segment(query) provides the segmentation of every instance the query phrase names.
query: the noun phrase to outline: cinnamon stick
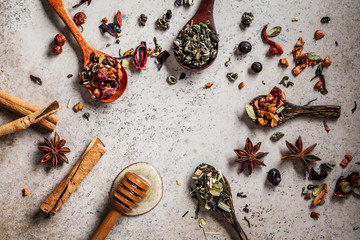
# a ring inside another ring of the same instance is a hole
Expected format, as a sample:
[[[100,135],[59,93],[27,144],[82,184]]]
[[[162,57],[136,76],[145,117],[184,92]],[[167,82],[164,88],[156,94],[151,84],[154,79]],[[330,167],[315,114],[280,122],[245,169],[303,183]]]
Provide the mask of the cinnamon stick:
[[[46,107],[28,115],[6,124],[2,126],[0,126],[0,137],[4,136],[5,135],[14,133],[22,131],[26,129],[32,125],[51,115],[56,112],[61,108],[59,103],[56,100]]]
[[[4,91],[0,90],[0,107],[4,108],[21,116],[25,116],[37,111],[41,109],[40,108],[27,102]],[[37,123],[39,125],[45,129],[47,130],[54,131],[59,118],[57,115],[52,114],[44,119],[43,119]]]
[[[53,191],[45,200],[40,207],[43,212],[48,213],[52,216],[56,214],[56,213],[70,196],[76,189],[87,175],[92,169],[107,150],[104,145],[98,137],[95,137],[89,145],[80,159],[71,170],[68,174]]]

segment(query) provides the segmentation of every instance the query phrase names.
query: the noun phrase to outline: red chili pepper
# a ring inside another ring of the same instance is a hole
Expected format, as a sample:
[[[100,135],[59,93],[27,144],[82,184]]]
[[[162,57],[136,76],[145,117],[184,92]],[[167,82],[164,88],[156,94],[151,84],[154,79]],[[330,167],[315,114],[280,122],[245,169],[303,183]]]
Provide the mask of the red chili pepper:
[[[281,55],[283,52],[283,50],[281,46],[268,38],[267,35],[267,31],[266,33],[267,27],[269,25],[265,25],[262,31],[262,36],[265,41],[271,46],[275,47],[278,51],[279,54]]]
[[[122,25],[122,14],[119,10],[116,15],[116,19],[119,26],[121,27]]]

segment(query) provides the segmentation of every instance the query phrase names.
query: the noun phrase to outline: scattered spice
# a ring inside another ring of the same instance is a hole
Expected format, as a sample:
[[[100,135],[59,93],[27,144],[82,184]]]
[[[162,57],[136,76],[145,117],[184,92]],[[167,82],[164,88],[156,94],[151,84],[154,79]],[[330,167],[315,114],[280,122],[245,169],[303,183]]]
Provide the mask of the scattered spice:
[[[23,192],[23,196],[28,196],[29,194],[29,193],[28,189],[25,188],[21,191]]]
[[[238,85],[239,89],[242,89],[244,86],[244,82],[240,82],[239,87]]]
[[[60,47],[64,45],[66,41],[66,37],[62,34],[61,33],[57,34],[54,38],[55,45],[60,46]]]
[[[285,134],[281,132],[275,132],[270,138],[270,140],[277,141],[279,141]]]
[[[327,167],[326,168],[325,164],[321,164],[320,167],[320,174],[313,168],[310,169],[310,171],[309,178],[313,180],[323,180],[328,176]]]
[[[306,105],[303,106],[307,106],[313,102],[317,100],[318,99],[314,99],[310,100]]]
[[[283,50],[281,46],[273,41],[269,39],[268,38],[266,33],[267,27],[269,25],[265,25],[262,31],[262,36],[265,42],[267,42],[270,46],[269,53],[272,55],[280,54],[280,56],[283,52]]]
[[[41,86],[42,84],[42,80],[40,78],[33,75],[30,75],[30,79],[37,84]]]
[[[315,199],[313,201],[313,205],[315,206],[320,204],[325,198],[327,194],[327,187],[326,183],[323,184],[313,190],[313,196],[315,196]]]
[[[302,193],[300,194],[305,195],[307,195],[309,191],[305,189],[307,188],[303,187],[302,189]]]
[[[164,50],[164,51],[160,53],[157,57],[158,69],[159,72],[160,70],[167,59],[170,55],[170,53],[168,51]]]
[[[166,30],[169,29],[170,25],[170,20],[172,17],[172,12],[169,8],[166,13],[167,14],[165,14],[161,17],[157,19],[156,23],[156,27],[162,29],[162,30]]]
[[[275,27],[274,27],[270,29],[268,34],[266,35],[269,37],[274,37],[278,36],[281,32],[282,28],[281,26],[277,26]]]
[[[250,209],[249,211],[248,205],[247,203],[243,209],[242,209],[245,213],[249,213]]]
[[[122,18],[122,15],[120,11],[117,11],[116,18],[116,22],[110,23],[107,24],[107,23],[103,21],[103,22],[99,27],[102,32],[103,33],[107,32],[108,33],[112,36],[117,38],[121,37]]]
[[[237,192],[237,197],[246,198],[247,198],[247,195],[242,192],[238,193]]]
[[[352,110],[351,109],[352,113],[352,114],[356,111],[357,107],[357,103],[358,102],[354,101],[354,106]]]
[[[284,87],[288,88],[289,86],[293,86],[295,84],[292,81],[288,81],[289,80],[289,77],[288,76],[284,76],[281,81],[279,82],[279,85],[283,85]],[[288,82],[286,82],[287,80]]]
[[[157,57],[162,51],[162,47],[158,44],[157,39],[156,37],[153,38],[155,46],[154,53],[152,55],[153,57]]]
[[[171,75],[167,78],[167,82],[171,85],[173,85],[177,83],[177,78],[175,76]]]
[[[115,44],[120,44],[120,39],[116,39]]]
[[[140,45],[135,49],[134,56],[134,61],[136,69],[142,70],[146,70],[146,64],[148,55],[147,54],[147,49],[146,42],[144,41],[142,41]]]
[[[199,225],[201,228],[205,228],[203,227],[207,224],[206,223],[204,219],[200,219],[199,221]]]
[[[262,97],[254,102],[252,107],[254,112],[255,112],[254,116],[260,126],[264,126],[268,124],[272,127],[276,127],[278,124],[278,122],[283,120],[283,110],[285,109],[283,100],[286,98],[285,94],[279,87],[274,87],[271,91],[266,97]],[[249,115],[249,110],[248,113]]]
[[[71,97],[68,101],[67,107],[68,109],[71,103]]]
[[[73,106],[73,110],[76,112],[82,111],[83,109],[83,107],[79,101],[77,104]]]
[[[62,47],[57,45],[56,45],[54,46],[53,46],[52,50],[54,54],[57,54],[58,55],[62,53]]]
[[[145,14],[141,14],[138,20],[140,25],[143,26],[145,26],[148,18]]]
[[[72,7],[72,8],[76,8],[87,2],[88,2],[88,6],[89,6],[92,0],[80,0],[80,2]]]
[[[300,19],[298,17],[294,17],[290,20],[293,22],[296,22]]]
[[[345,154],[345,158],[341,161],[340,165],[345,168],[352,159],[353,158],[351,154],[349,152]]]
[[[80,84],[86,85],[86,87],[90,93],[92,99],[107,99],[117,91],[120,87],[120,82],[123,78],[122,67],[118,62],[110,57],[107,57],[104,55],[97,56],[93,53],[90,54],[90,60],[79,74],[80,78]]]
[[[242,26],[246,28],[249,27],[250,27],[251,24],[254,19],[254,14],[251,12],[247,12],[243,13],[241,20],[241,22]]]
[[[183,71],[180,75],[179,80],[185,79],[186,75]]]
[[[324,163],[325,167],[331,170],[335,168],[334,167],[337,165],[329,163]]]
[[[68,74],[67,77],[68,79],[73,77],[73,74]]]
[[[244,220],[247,221],[249,228],[251,228],[251,224],[249,219],[248,219],[245,215]]]
[[[219,37],[214,30],[210,28],[210,21],[206,21],[195,24],[192,22],[188,24],[181,30],[176,38],[173,43],[174,53],[178,61],[187,66],[193,69],[203,66],[214,59],[218,52],[217,50],[219,41]]]
[[[340,178],[338,179],[335,187],[334,196],[345,198],[346,198],[353,192],[357,195],[359,195],[360,197],[360,176],[359,172],[354,172],[350,174],[345,178],[342,176],[338,177]]]
[[[234,81],[238,79],[238,74],[233,72],[229,72],[231,73],[227,73],[226,77],[231,81]]]
[[[121,11],[118,10],[116,16],[116,21],[118,25],[118,26],[122,27],[122,15]]]
[[[278,186],[280,184],[281,180],[281,175],[278,169],[274,168],[270,170],[267,176],[268,181],[275,186]]]
[[[106,24],[107,22],[108,24],[108,20],[105,16],[102,20],[102,22]]]
[[[252,46],[250,42],[246,41],[241,41],[243,42],[240,42],[238,46],[238,51],[239,49],[240,53],[245,54],[249,53],[252,49]]]
[[[314,80],[315,78],[319,78],[321,83],[318,83],[314,86],[324,95],[328,93],[326,86],[325,80],[325,76],[322,74],[323,68],[323,66],[321,65],[319,65],[316,70],[316,74],[310,81]]]
[[[176,180],[177,185],[181,186],[182,184],[180,180]]]
[[[154,51],[150,48],[147,48],[147,56],[151,56],[152,55]]]
[[[296,45],[294,46],[299,47],[303,47],[305,43],[305,42],[302,38],[301,36],[296,43]]]
[[[83,114],[83,117],[87,119],[89,122],[90,114],[91,113],[87,112]]]
[[[289,64],[286,58],[283,58],[279,60],[279,62],[280,64],[285,66],[288,67],[289,65]]]
[[[64,139],[60,139],[60,136],[55,132],[54,136],[53,136],[52,140],[48,139],[49,138],[44,137],[44,140],[46,144],[46,146],[39,146],[38,149],[46,153],[43,157],[41,161],[41,163],[46,162],[51,159],[54,168],[56,168],[59,160],[68,163],[68,160],[65,154],[70,152],[70,149],[63,146],[67,143]]]
[[[182,216],[183,217],[185,217],[189,212],[190,211],[186,211]]]
[[[254,164],[256,163],[258,165],[262,166],[266,166],[263,161],[259,160],[269,154],[267,153],[269,152],[258,152],[261,146],[261,142],[257,143],[254,147],[253,144],[249,138],[247,138],[245,146],[245,149],[234,149],[234,150],[238,157],[235,161],[242,164],[240,171],[241,172],[243,172],[247,167],[248,169],[249,175],[251,174],[254,168]]]
[[[214,83],[210,82],[209,82],[205,84],[205,88],[211,88],[212,87]]]
[[[258,73],[262,71],[262,67],[263,68],[261,63],[259,62],[253,62],[251,66],[251,70],[256,73]]]
[[[303,149],[303,144],[301,136],[300,135],[295,145],[292,144],[287,141],[286,140],[286,145],[292,154],[281,158],[282,160],[286,160],[297,159],[301,160],[302,163],[305,169],[308,173],[310,173],[310,169],[308,163],[309,162],[319,161],[322,160],[318,157],[309,153],[315,148],[317,144],[314,144],[309,147],[305,149]]]
[[[307,187],[308,190],[311,190],[316,188],[317,187],[319,186],[314,184],[309,184]]]
[[[229,59],[225,62],[224,66],[225,64],[225,67],[228,67],[230,64],[231,58],[229,56]]]
[[[323,120],[323,124],[326,132],[329,132],[330,130],[330,129],[327,124],[325,120]]]
[[[74,21],[76,25],[81,25],[85,23],[85,21],[87,18],[86,14],[83,12],[79,12],[75,14],[73,18]]]
[[[308,192],[304,198],[306,200],[310,200],[311,198],[311,194],[309,193]]]
[[[174,4],[176,7],[183,6],[190,6],[194,5],[194,0],[175,0]]]
[[[324,67],[329,67],[331,65],[332,61],[331,61],[329,56],[325,57],[325,58],[321,65]]]
[[[321,23],[329,23],[331,19],[327,16],[321,18]]]
[[[106,48],[110,47],[112,45],[110,44],[106,44]]]
[[[311,212],[311,216],[310,214],[311,218],[318,219],[319,217],[319,213],[315,212]]]
[[[315,39],[318,40],[324,37],[326,35],[324,33],[319,30],[316,30],[315,33]]]

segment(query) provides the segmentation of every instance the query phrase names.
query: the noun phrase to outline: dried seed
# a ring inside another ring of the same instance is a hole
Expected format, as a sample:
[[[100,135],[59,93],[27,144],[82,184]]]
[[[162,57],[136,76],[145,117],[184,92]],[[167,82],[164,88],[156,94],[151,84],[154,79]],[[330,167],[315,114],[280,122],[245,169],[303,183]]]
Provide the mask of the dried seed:
[[[242,89],[244,87],[244,83],[242,81],[239,85],[239,89]]]
[[[75,106],[74,104],[73,110],[76,112],[82,111],[83,109],[83,107],[79,101]]]
[[[177,185],[181,186],[182,184],[180,180],[176,180]]]
[[[298,17],[294,17],[290,20],[293,22],[296,22],[300,19]]]
[[[29,193],[28,189],[25,188],[21,191],[23,191],[23,196],[28,196],[29,194]]]
[[[278,26],[271,28],[269,31],[268,36],[270,37],[274,37],[278,36],[281,32],[282,28],[279,26]]]
[[[42,80],[38,77],[31,75],[30,74],[30,79],[34,82],[39,85],[42,85]]]

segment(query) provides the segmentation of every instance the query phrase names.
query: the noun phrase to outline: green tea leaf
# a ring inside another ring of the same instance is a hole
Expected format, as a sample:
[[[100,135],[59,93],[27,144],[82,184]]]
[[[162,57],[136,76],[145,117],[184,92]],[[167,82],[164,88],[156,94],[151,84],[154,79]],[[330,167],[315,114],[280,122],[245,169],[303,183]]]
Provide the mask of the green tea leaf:
[[[319,54],[315,52],[312,52],[308,54],[308,58],[309,60],[313,60],[314,61],[319,59],[320,57],[320,55]]]
[[[210,190],[210,194],[213,196],[220,196],[221,190],[222,189],[212,188]]]
[[[251,119],[256,120],[257,118],[255,114],[253,106],[252,106],[249,104],[245,104],[245,107],[248,115]]]
[[[221,209],[227,212],[231,212],[231,208],[226,204],[223,202],[219,202],[217,206]]]
[[[279,26],[275,26],[277,27],[273,27],[272,30],[271,28],[268,34],[269,37],[274,37],[278,36],[281,32],[282,28]]]
[[[346,193],[350,192],[352,188],[350,183],[349,182],[345,182],[341,187],[342,192]]]
[[[214,187],[218,189],[222,189],[223,188],[223,184],[220,182],[218,181],[214,183]]]
[[[360,196],[360,188],[354,188],[353,192],[358,195]]]

